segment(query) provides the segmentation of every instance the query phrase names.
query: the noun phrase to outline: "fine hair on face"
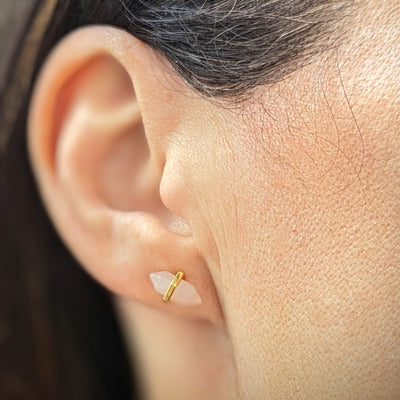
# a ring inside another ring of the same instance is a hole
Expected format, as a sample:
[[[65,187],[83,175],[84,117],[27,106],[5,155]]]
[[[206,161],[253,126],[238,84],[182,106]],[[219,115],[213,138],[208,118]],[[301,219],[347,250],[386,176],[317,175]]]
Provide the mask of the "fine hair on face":
[[[0,128],[1,180],[1,263],[0,280],[2,287],[0,301],[4,311],[0,312],[0,341],[4,382],[0,386],[0,397],[6,399],[17,395],[20,399],[61,398],[61,392],[68,397],[79,391],[84,398],[115,398],[115,387],[120,387],[122,397],[128,392],[127,362],[107,295],[86,277],[55,235],[39,199],[28,164],[25,143],[26,114],[32,85],[44,60],[57,41],[73,29],[88,24],[110,24],[126,30],[150,45],[163,62],[169,62],[189,85],[207,97],[239,102],[260,85],[275,83],[337,43],[344,35],[340,28],[351,9],[352,1],[306,0],[261,1],[253,0],[186,0],[128,1],[124,0],[56,1],[36,1],[31,11],[24,14],[25,24],[16,35],[21,38],[16,48],[10,50],[9,65],[2,78],[0,115],[3,122]],[[119,366],[114,373],[105,372],[93,358],[93,352]],[[102,304],[102,311],[94,313],[83,304]],[[73,348],[81,347],[81,352],[71,352],[65,342],[66,335]],[[108,355],[104,350],[115,335],[114,345]],[[94,335],[99,338],[97,347],[90,344]],[[64,312],[48,305],[63,305]],[[87,376],[87,380],[78,380],[78,375]],[[80,297],[80,307],[74,301]],[[101,382],[99,389],[92,389]],[[93,317],[86,317],[90,311]]]
[[[194,359],[204,365],[209,384],[224,374],[239,399],[241,391],[258,400],[267,392],[271,398],[304,392],[315,398],[326,390],[360,393],[366,388],[394,393],[399,387],[374,374],[382,365],[388,381],[397,373],[398,360],[394,354],[396,307],[396,235],[395,179],[398,138],[390,133],[399,108],[395,75],[396,48],[390,53],[396,33],[388,7],[349,0],[40,0],[24,1],[30,9],[19,15],[12,0],[0,4],[6,31],[14,34],[0,39],[0,53],[5,55],[0,66],[0,382],[0,399],[124,399],[141,390],[140,369],[133,371],[118,301],[126,297],[175,322],[181,318],[189,333],[216,340],[193,342],[205,351]],[[151,276],[194,288],[197,302],[193,308],[178,307],[172,300],[179,291],[171,282],[166,302],[151,288]],[[375,14],[384,27],[369,37]],[[206,360],[216,347],[211,373]],[[184,343],[170,354],[184,354]],[[370,357],[378,340],[377,358]],[[183,386],[192,371],[184,371]],[[136,371],[139,380],[130,386]],[[171,366],[180,364],[171,356]]]

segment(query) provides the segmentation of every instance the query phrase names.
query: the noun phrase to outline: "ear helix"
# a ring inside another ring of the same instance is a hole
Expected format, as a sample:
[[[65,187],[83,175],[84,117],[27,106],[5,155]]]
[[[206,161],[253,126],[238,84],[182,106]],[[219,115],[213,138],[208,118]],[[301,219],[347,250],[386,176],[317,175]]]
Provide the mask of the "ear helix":
[[[170,301],[178,305],[189,306],[198,305],[202,303],[201,299],[193,285],[183,279],[184,273],[181,271],[174,275],[167,271],[161,271],[150,274],[150,279],[156,292],[163,295],[163,301],[167,303]]]

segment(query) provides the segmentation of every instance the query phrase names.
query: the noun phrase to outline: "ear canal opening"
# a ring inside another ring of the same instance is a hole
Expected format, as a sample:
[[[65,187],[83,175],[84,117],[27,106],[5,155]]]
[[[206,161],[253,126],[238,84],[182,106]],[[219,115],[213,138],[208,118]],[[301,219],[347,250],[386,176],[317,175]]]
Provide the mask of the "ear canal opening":
[[[135,125],[118,134],[117,140],[110,142],[105,154],[99,165],[96,175],[98,182],[99,194],[107,206],[115,210],[126,211],[137,210],[138,207],[146,211],[146,204],[143,204],[143,193],[140,182],[141,177],[149,159],[149,150],[146,139],[142,122],[138,121]]]

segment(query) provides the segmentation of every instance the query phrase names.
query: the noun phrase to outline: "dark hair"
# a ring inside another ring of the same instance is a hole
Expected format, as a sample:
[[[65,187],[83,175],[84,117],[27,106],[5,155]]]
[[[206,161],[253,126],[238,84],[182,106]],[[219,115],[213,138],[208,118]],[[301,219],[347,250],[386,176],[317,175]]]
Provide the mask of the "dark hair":
[[[266,0],[260,1],[238,0],[192,0],[122,1],[127,18],[124,27],[162,53],[188,83],[200,92],[210,96],[225,97],[240,97],[256,87],[277,82],[310,60],[313,55],[320,54],[328,48],[333,46],[343,33],[338,27],[350,9],[351,1],[319,0]]]
[[[29,16],[30,24],[12,55],[9,69],[4,74],[9,85],[1,86],[0,113],[2,124],[0,132],[0,230],[0,399],[121,399],[130,397],[130,373],[125,351],[108,295],[82,271],[58,238],[43,208],[30,171],[26,148],[25,125],[31,86],[44,59],[57,41],[72,29],[88,23],[111,24],[125,29],[149,44],[163,59],[167,60],[194,89],[206,96],[236,99],[250,93],[253,88],[277,82],[335,44],[342,35],[341,27],[353,0],[179,0],[51,1],[38,1]],[[47,25],[40,19],[46,12],[51,19]],[[45,26],[41,35],[33,34]]]

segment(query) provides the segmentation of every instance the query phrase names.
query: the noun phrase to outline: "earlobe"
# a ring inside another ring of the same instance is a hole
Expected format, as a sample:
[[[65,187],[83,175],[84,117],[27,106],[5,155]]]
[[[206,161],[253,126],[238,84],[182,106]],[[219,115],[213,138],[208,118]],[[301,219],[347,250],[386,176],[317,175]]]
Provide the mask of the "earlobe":
[[[165,206],[160,197],[160,184],[165,162],[168,137],[179,122],[181,114],[164,108],[173,107],[172,97],[183,95],[164,85],[159,85],[160,74],[166,73],[148,47],[122,30],[106,27],[89,27],[76,32],[65,39],[53,53],[42,72],[32,100],[28,129],[29,133],[29,151],[34,172],[45,205],[56,228],[71,251],[90,273],[113,292],[171,312],[221,323],[222,316],[214,284],[203,258],[196,247],[189,226]],[[166,305],[153,287],[149,274],[164,271],[175,273],[177,267],[185,270],[185,278],[199,293],[203,303],[192,303],[192,307],[181,307],[175,302]],[[157,107],[161,99],[169,98],[169,104],[163,102],[164,110]],[[171,230],[169,225],[185,227]]]

